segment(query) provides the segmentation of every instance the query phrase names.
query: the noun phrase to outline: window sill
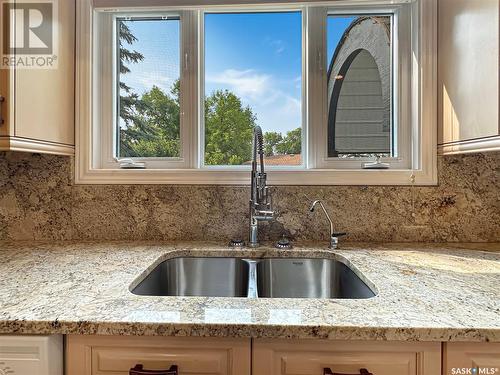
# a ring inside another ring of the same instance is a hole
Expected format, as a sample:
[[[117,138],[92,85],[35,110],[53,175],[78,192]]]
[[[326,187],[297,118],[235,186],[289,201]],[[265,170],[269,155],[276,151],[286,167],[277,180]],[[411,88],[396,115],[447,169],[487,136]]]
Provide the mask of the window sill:
[[[118,169],[93,169],[85,171],[77,171],[75,184],[161,184],[184,185],[250,185],[250,171],[219,170],[165,169],[122,170]],[[309,170],[295,170],[291,171],[275,170],[268,171],[268,182],[272,185],[359,185],[365,186],[370,185],[376,186],[385,185],[413,185],[412,176],[414,176],[414,185],[437,185],[437,174],[435,170],[430,171],[414,170],[337,170],[311,169]]]

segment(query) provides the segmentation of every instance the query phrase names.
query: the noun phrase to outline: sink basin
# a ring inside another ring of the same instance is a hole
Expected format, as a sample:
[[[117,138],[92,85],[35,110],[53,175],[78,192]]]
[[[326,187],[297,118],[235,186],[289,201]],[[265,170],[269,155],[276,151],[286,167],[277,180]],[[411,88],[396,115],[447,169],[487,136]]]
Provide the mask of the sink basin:
[[[243,260],[238,258],[186,258],[168,259],[159,265],[138,285],[131,292],[138,295],[171,296],[203,296],[234,297],[246,297],[248,292],[249,264]]]
[[[158,265],[150,274],[133,289],[132,293],[139,295],[168,296],[246,297],[253,298],[322,298],[357,299],[374,297],[375,293],[347,266],[341,262],[329,259],[297,259],[279,258],[261,259],[219,258],[200,257],[196,258],[182,257],[167,260]]]
[[[339,261],[328,259],[262,259],[257,265],[257,285],[259,297],[268,298],[333,298],[354,299],[369,298],[375,296],[374,292],[348,267]]]

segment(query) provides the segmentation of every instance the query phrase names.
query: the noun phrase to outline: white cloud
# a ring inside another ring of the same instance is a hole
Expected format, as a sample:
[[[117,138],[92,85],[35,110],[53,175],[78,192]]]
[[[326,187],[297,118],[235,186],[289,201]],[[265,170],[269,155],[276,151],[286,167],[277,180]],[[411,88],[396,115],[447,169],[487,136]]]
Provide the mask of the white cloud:
[[[278,55],[282,54],[285,50],[286,48],[285,44],[283,40],[277,39],[273,39],[269,37],[268,37],[264,39],[264,44],[270,47],[274,50],[274,53]]]
[[[239,96],[253,100],[257,100],[270,90],[270,82],[271,76],[263,74],[259,74],[253,70],[240,70],[228,69],[213,76],[209,76],[205,79],[209,82],[222,85],[231,89]]]
[[[279,55],[285,51],[285,47],[283,41],[281,40],[274,40],[270,42],[271,46],[275,48],[275,53]]]
[[[283,105],[282,110],[287,112],[291,114],[295,114],[297,115],[301,113],[302,108],[302,104],[300,100],[296,98],[290,96],[286,96],[285,100],[285,104]]]
[[[287,92],[280,89],[281,84],[271,75],[261,73],[251,69],[245,70],[240,70],[228,69],[216,74],[211,75],[206,78],[207,83],[218,88],[228,89],[241,98],[246,105],[250,105],[257,117],[257,123],[261,125],[266,132],[271,130],[285,132],[301,125],[301,120],[302,104],[300,99],[291,95]],[[298,77],[300,81],[302,77]],[[292,84],[295,84],[296,79]]]
[[[297,76],[294,80],[295,84],[295,88],[300,89],[302,86],[302,76]]]

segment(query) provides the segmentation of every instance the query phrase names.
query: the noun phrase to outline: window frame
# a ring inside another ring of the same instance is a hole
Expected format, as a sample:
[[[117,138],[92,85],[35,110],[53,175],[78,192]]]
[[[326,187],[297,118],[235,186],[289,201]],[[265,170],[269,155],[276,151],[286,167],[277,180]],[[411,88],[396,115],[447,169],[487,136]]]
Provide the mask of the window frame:
[[[357,168],[346,164],[353,161],[341,160],[342,166],[338,165],[339,161],[320,161],[318,143],[322,129],[327,132],[326,107],[326,79],[326,58],[322,58],[326,50],[326,9],[333,9],[364,9],[383,6],[395,7],[392,0],[377,0],[357,6],[358,0],[319,2],[303,2],[291,0],[286,5],[266,4],[244,1],[244,5],[228,5],[229,1],[221,0],[219,5],[204,6],[195,0],[186,1],[182,9],[167,5],[160,8],[151,0],[142,0],[140,6],[133,8],[146,12],[178,13],[181,19],[181,139],[186,139],[182,149],[183,162],[166,167],[165,160],[148,160],[159,163],[150,169],[138,170],[117,169],[117,163],[102,164],[102,156],[107,150],[109,159],[109,147],[103,146],[102,121],[98,98],[107,92],[95,89],[97,77],[103,78],[94,48],[97,37],[105,38],[96,23],[95,12],[107,12],[125,6],[125,12],[130,10],[131,0],[105,0],[106,7],[98,9],[101,0],[83,0],[78,2],[77,13],[76,122],[77,126],[76,145],[75,182],[79,184],[226,184],[239,185],[248,183],[248,167],[202,166],[200,154],[205,147],[199,124],[202,114],[200,107],[200,98],[205,96],[202,87],[202,30],[204,12],[221,12],[225,9],[233,11],[302,10],[303,29],[303,116],[306,120],[302,126],[304,167],[268,167],[270,185],[435,185],[437,181],[437,42],[437,0],[417,0],[410,5],[413,25],[419,25],[412,30],[411,76],[406,78],[411,84],[414,92],[408,103],[408,112],[411,116],[411,168],[392,168],[388,170],[360,170],[360,161],[356,160]],[[400,0],[400,4],[407,4],[407,0]],[[322,17],[322,25],[318,26],[318,20]]]
[[[410,154],[410,140],[409,129],[411,125],[411,116],[401,107],[410,99],[411,87],[400,85],[401,77],[411,76],[411,68],[404,56],[411,52],[407,50],[412,41],[408,39],[411,32],[411,26],[401,27],[400,24],[404,24],[410,12],[408,4],[386,4],[388,5],[365,6],[358,8],[347,6],[325,9],[327,17],[331,15],[366,15],[370,16],[377,15],[391,15],[391,21],[391,81],[390,85],[391,95],[391,150],[397,149],[396,156],[386,157],[381,158],[381,161],[389,163],[392,169],[409,169],[411,165]],[[320,146],[316,155],[315,166],[319,168],[337,169],[350,168],[359,168],[362,163],[374,160],[373,158],[359,157],[340,158],[328,156],[328,120],[327,127],[321,126],[317,131],[318,137],[314,142]],[[326,119],[329,115],[328,91],[326,86],[322,91],[325,96],[322,100],[326,102]],[[324,70],[329,71],[326,64]],[[318,25],[318,20],[313,23]],[[327,31],[326,25],[323,32]],[[325,43],[328,43],[325,36]]]

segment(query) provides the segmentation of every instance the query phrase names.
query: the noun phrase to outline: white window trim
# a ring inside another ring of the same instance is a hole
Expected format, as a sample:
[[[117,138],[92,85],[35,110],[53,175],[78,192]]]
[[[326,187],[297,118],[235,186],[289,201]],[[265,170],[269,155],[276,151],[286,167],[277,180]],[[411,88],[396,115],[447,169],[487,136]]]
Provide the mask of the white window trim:
[[[351,169],[330,169],[316,163],[318,133],[313,130],[320,124],[325,128],[326,100],[321,111],[315,110],[314,104],[318,88],[325,86],[324,69],[321,75],[309,58],[317,55],[317,44],[310,41],[325,43],[325,35],[305,35],[304,45],[306,74],[304,80],[305,91],[308,95],[304,110],[309,126],[304,126],[305,150],[308,156],[308,169],[290,168],[286,170],[269,168],[269,183],[276,185],[435,185],[437,180],[437,0],[418,0],[412,1],[400,0],[412,4],[413,12],[418,18],[411,21],[418,25],[419,34],[412,36],[416,47],[412,56],[412,82],[418,89],[418,95],[412,95],[412,169],[373,170]],[[190,97],[182,97],[182,125],[192,149],[183,150],[191,168],[128,170],[102,168],[94,162],[101,157],[98,146],[101,136],[97,128],[99,121],[93,89],[93,41],[94,29],[92,4],[99,6],[100,0],[79,0],[77,4],[77,54],[76,147],[75,180],[76,184],[212,184],[245,185],[249,180],[249,171],[238,168],[198,168],[200,141],[197,127],[200,114],[198,90],[200,91],[197,35],[191,35],[183,44],[183,56],[187,56],[188,65],[182,83],[191,93]],[[367,1],[304,2],[290,0],[284,6],[290,8],[290,2],[297,6],[314,5],[318,7],[307,7],[303,14],[309,22],[326,8],[352,6],[353,2],[358,2],[365,7],[370,5],[395,3],[391,0]],[[191,22],[199,23],[196,17],[199,4],[192,0],[193,8],[183,14],[184,26],[193,29]],[[105,0],[106,6],[121,7],[132,6],[136,0]],[[159,10],[156,0],[141,0],[140,5],[146,10]],[[235,1],[219,0],[222,7]],[[251,0],[242,2],[253,6]],[[162,6],[162,10],[174,8]],[[318,32],[309,29],[310,33]],[[169,1],[161,1],[163,5]],[[261,1],[257,6],[263,6]]]

